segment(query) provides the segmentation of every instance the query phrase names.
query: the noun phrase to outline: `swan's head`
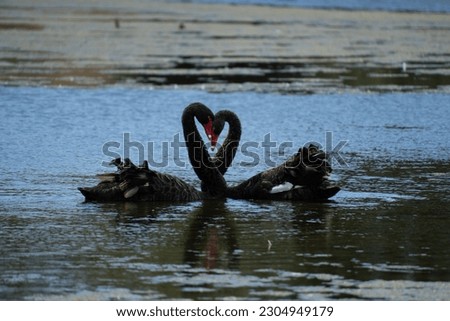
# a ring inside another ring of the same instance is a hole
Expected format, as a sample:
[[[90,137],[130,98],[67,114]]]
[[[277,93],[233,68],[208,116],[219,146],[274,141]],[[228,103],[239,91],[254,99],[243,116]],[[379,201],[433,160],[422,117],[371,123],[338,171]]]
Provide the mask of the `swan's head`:
[[[216,142],[217,144],[217,139],[223,131],[226,123],[228,123],[228,132],[227,139],[232,137],[233,142],[234,141],[233,145],[239,142],[241,133],[241,125],[239,119],[235,113],[231,111],[227,110],[221,110],[215,113],[215,117],[213,123],[213,132],[216,137]]]
[[[183,113],[182,119],[183,125],[188,118],[194,115],[203,127],[208,138],[211,144],[211,148],[214,149],[217,143],[218,137],[213,130],[213,125],[215,117],[213,112],[209,108],[203,104],[199,102],[195,102],[186,107]]]

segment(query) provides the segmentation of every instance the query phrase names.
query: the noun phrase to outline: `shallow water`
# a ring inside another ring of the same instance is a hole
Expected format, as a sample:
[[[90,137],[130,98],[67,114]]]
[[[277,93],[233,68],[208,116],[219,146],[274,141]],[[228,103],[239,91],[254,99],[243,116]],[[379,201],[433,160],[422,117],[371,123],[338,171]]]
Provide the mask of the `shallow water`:
[[[0,191],[0,298],[9,300],[90,299],[294,299],[311,300],[334,299],[449,300],[450,296],[449,206],[450,202],[450,152],[448,116],[449,95],[420,93],[394,94],[287,95],[246,93],[222,94],[177,90],[167,91],[123,88],[91,89],[0,87],[0,145],[2,152]],[[194,101],[202,101],[216,111],[222,108],[234,109],[243,123],[242,145],[251,146],[247,151],[241,150],[226,175],[227,182],[233,184],[284,160],[303,144],[313,141],[335,152],[333,179],[344,188],[329,203],[309,203],[232,200],[185,203],[107,204],[85,203],[76,187],[96,185],[95,174],[114,170],[101,164],[111,158],[104,151],[128,155],[137,163],[142,157],[164,165],[157,170],[177,175],[198,186],[197,178],[188,165],[185,148],[175,149],[181,128],[180,118],[183,107]],[[262,143],[268,133],[276,146],[270,150],[264,150]],[[112,149],[110,142],[117,142],[121,147]],[[149,152],[149,142],[155,143]]]

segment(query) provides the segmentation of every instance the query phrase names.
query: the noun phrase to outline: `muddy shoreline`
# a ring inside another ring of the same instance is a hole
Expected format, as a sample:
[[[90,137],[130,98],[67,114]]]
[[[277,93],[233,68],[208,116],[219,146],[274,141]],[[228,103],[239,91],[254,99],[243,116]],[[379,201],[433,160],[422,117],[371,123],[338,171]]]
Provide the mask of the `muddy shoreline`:
[[[295,93],[340,92],[355,92],[429,91],[450,92],[450,44],[448,40],[450,21],[449,14],[363,11],[345,11],[256,6],[152,2],[130,1],[125,4],[118,0],[90,1],[77,0],[65,5],[51,0],[38,2],[7,0],[0,5],[0,84],[18,86],[81,86],[85,87],[110,85],[145,86],[156,88],[175,88],[202,89],[215,92],[248,91]]]

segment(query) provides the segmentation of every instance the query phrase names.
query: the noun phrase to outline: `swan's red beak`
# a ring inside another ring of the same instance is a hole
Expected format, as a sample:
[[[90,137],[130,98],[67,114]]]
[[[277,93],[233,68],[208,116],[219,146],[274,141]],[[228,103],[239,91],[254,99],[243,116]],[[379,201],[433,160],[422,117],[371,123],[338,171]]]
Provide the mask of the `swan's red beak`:
[[[213,129],[213,122],[211,118],[210,118],[208,122],[205,124],[204,125],[205,132],[207,136],[210,141],[211,144],[211,148],[213,151],[217,143],[218,137],[214,132]]]

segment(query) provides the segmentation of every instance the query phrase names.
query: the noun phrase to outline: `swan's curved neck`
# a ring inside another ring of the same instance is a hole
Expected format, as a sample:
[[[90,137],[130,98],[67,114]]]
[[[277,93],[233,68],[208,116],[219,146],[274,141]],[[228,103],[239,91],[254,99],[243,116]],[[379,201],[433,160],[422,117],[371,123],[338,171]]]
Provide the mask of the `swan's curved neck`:
[[[196,103],[188,106],[184,111],[182,117],[182,122],[184,134],[190,162],[197,176],[207,188],[207,192],[212,196],[217,197],[223,196],[226,190],[226,183],[223,177],[218,170],[213,164],[210,159],[209,154],[202,138],[195,124],[195,118],[197,118],[201,112],[213,114],[206,106]]]
[[[216,116],[216,117],[220,117],[218,115],[224,119],[224,121],[228,122],[229,126],[229,130],[227,135],[226,140],[230,140],[239,141],[241,136],[241,130],[242,132],[241,124],[239,119],[235,113],[228,110],[223,110],[225,111],[220,111]]]
[[[228,123],[229,125],[227,136],[224,141],[220,148],[217,152],[215,156],[215,164],[221,174],[224,175],[231,164],[234,158],[238,148],[241,136],[241,124],[239,119],[235,113],[227,110],[223,110],[216,113],[216,118]]]

